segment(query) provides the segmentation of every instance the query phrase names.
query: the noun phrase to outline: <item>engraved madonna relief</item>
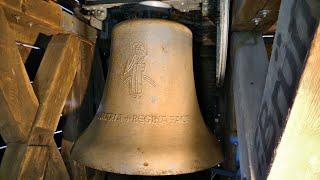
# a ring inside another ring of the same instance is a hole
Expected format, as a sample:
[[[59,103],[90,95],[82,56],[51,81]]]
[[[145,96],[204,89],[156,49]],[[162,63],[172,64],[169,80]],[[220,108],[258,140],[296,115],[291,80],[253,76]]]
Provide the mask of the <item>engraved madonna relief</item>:
[[[145,73],[145,66],[146,68],[145,57],[146,57],[148,53],[146,48],[144,44],[140,42],[136,42],[131,45],[132,50],[131,48],[132,55],[129,56],[132,57],[128,60],[123,73],[122,78],[124,84],[128,84],[128,90],[130,95],[135,98],[141,97],[143,93],[143,85],[144,83],[148,83],[153,86],[155,87],[156,85],[154,81],[148,76]]]

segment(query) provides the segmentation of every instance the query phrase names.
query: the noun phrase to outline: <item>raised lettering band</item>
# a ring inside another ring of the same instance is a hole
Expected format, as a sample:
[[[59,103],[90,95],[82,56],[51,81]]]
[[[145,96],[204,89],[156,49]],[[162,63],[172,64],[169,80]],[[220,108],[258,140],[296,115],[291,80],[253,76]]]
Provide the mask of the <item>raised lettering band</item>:
[[[186,123],[190,122],[190,116],[186,115],[179,116],[167,115],[147,115],[143,114],[139,115],[129,114],[124,114],[106,113],[99,113],[97,116],[98,120],[110,122],[129,123],[138,123],[145,124],[143,123],[154,124],[159,124],[178,123]]]

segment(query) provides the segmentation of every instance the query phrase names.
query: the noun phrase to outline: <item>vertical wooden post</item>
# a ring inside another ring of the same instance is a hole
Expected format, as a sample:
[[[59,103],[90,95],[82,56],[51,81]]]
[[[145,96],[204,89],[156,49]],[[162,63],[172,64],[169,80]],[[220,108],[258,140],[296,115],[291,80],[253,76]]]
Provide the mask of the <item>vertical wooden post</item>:
[[[105,177],[100,173],[94,170],[89,171],[85,166],[79,164],[70,158],[70,153],[72,146],[74,142],[79,136],[82,131],[88,126],[94,117],[97,106],[95,102],[95,97],[103,93],[104,79],[101,67],[100,68],[101,64],[99,64],[100,59],[94,56],[94,49],[93,45],[86,42],[81,42],[80,49],[80,60],[81,64],[79,64],[77,71],[76,77],[72,88],[69,94],[67,102],[71,102],[65,106],[64,113],[66,116],[66,122],[65,126],[63,130],[63,134],[62,147],[61,152],[66,164],[67,164],[68,170],[72,179],[79,179],[98,178],[99,173],[101,178]],[[97,175],[91,176],[92,172]]]
[[[21,173],[22,177],[32,177],[32,179],[41,179],[44,173],[48,160],[46,154],[50,150],[49,146],[57,147],[53,142],[52,136],[58,124],[64,103],[71,88],[76,71],[76,68],[79,61],[77,56],[79,51],[79,39],[71,35],[58,35],[53,37],[49,44],[34,81],[34,88],[40,104],[34,124],[27,144],[42,150],[34,150],[30,149],[30,154],[23,166]],[[35,173],[31,170],[35,168],[39,170],[39,174]],[[37,151],[41,151],[41,154],[36,155]],[[54,157],[59,155],[53,155],[49,157]]]

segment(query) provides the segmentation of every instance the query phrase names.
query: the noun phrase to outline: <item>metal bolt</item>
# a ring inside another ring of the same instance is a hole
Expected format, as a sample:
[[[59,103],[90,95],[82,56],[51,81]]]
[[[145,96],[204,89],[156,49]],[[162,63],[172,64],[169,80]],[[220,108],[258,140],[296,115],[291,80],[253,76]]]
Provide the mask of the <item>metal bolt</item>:
[[[256,26],[260,24],[259,23],[263,20],[260,18],[256,18],[252,19],[252,21]]]
[[[268,17],[267,16],[270,12],[270,10],[261,10],[260,12],[259,10],[259,15],[263,17],[264,18]]]
[[[15,16],[17,22],[20,22],[18,21],[22,18],[19,16]]]

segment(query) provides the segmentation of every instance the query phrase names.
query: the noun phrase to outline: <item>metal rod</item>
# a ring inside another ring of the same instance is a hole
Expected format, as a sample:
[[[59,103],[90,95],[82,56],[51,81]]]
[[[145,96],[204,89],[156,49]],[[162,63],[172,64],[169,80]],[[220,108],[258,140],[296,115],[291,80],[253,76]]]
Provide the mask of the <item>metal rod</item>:
[[[36,46],[35,46],[28,44],[27,44],[17,41],[16,44],[24,47],[35,49],[39,50],[41,48]]]

